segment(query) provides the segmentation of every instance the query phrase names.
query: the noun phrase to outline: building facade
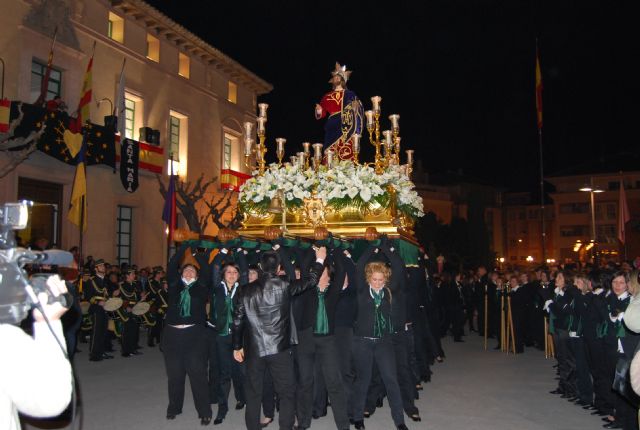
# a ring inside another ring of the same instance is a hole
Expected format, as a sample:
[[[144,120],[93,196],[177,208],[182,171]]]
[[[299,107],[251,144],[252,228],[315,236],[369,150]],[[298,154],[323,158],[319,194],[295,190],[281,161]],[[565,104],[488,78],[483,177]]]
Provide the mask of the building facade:
[[[104,116],[110,115],[122,69],[126,84],[126,137],[138,140],[141,126],[161,131],[159,145],[166,160],[162,176],[140,169],[139,189],[129,194],[120,183],[120,175],[103,165],[87,166],[88,229],[84,235],[84,254],[114,262],[128,262],[143,265],[162,264],[166,259],[166,234],[161,215],[164,202],[159,190],[158,178],[166,184],[169,157],[175,160],[173,168],[183,181],[193,182],[203,174],[207,179],[219,176],[222,168],[246,172],[242,150],[242,123],[255,120],[256,98],[272,89],[271,85],[141,0],[8,0],[0,17],[0,49],[5,65],[4,98],[33,103],[38,96],[55,28],[58,28],[47,98],[60,96],[72,112],[78,104],[84,74],[93,51],[91,119],[93,123],[102,124]],[[23,234],[27,240],[42,236],[62,249],[79,244],[79,229],[66,220],[75,168],[37,151],[1,180],[0,200],[8,201],[25,198],[41,204],[34,207],[34,225]],[[206,198],[212,198],[220,188],[219,183],[211,187]]]

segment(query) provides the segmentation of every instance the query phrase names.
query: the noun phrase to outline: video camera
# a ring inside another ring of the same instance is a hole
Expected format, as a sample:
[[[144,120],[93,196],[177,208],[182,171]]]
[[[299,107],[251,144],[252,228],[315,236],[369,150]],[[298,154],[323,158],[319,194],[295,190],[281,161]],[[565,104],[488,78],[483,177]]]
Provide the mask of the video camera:
[[[64,266],[71,266],[73,259],[73,255],[67,251],[54,250],[39,252],[28,249],[16,247],[15,235],[14,230],[21,230],[27,226],[31,202],[24,201],[16,203],[6,203],[0,206],[0,323],[17,324],[26,318],[33,305],[37,303],[37,294],[44,292],[48,294],[48,303],[59,302],[65,307],[69,307],[71,303],[70,296],[66,294],[55,298],[49,290],[45,283],[51,274],[36,274],[29,279],[23,267],[28,264],[42,264]],[[31,296],[26,288],[30,285],[36,296]]]

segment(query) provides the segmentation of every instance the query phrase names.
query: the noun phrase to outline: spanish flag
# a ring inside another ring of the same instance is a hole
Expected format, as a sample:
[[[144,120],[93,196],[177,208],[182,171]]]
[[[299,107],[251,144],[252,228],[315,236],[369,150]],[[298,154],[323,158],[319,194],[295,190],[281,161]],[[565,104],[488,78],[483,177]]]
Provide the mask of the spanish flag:
[[[92,98],[92,71],[93,59],[94,55],[93,54],[89,61],[84,77],[80,100],[78,106],[77,114],[77,118],[79,126],[82,126],[85,122],[90,120],[90,106]],[[95,44],[94,49],[95,51]]]
[[[542,95],[543,87],[541,69],[540,64],[539,53],[536,48],[536,57],[535,76],[536,82],[535,87],[536,99],[537,121],[537,125],[538,129],[542,129],[543,123],[543,118]]]
[[[84,134],[82,145],[77,152],[77,163],[72,192],[69,211],[67,217],[69,221],[82,229],[82,231],[86,231],[87,227],[87,196],[86,177],[85,160],[86,134]],[[73,152],[71,156],[76,156]]]

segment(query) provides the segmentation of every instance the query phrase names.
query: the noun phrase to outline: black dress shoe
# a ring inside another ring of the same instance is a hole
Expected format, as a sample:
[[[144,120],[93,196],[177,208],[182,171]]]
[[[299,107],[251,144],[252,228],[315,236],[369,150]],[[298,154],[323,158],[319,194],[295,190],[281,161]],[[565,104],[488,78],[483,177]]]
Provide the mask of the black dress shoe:
[[[364,422],[362,421],[355,421],[354,424],[355,429],[358,430],[364,430],[365,428]]]
[[[103,358],[101,357],[90,357],[90,361],[98,362],[103,360]]]
[[[134,355],[143,355],[143,352],[136,350],[131,353]]]
[[[174,420],[176,417],[176,415],[174,414],[167,414],[166,417],[167,420]]]
[[[265,421],[260,423],[261,427],[262,428],[266,428],[272,421],[273,423],[273,418],[271,417],[267,418],[265,418],[269,421]]]
[[[205,426],[210,424],[211,422],[211,417],[201,417],[200,420],[201,425]]]
[[[609,414],[607,414],[598,410],[591,412],[591,415],[605,416]]]
[[[611,422],[607,424],[604,424],[603,427],[609,429],[615,429],[622,428],[622,425],[619,424],[615,421]]]
[[[128,358],[133,356],[133,354],[131,353],[122,353],[121,356],[125,358]]]
[[[564,395],[564,391],[560,389],[555,389],[555,390],[548,392],[551,394],[559,394]]]
[[[213,425],[218,425],[222,423],[224,420],[224,418],[216,417],[213,423],[215,424]]]
[[[411,415],[410,418],[415,422],[421,422],[421,417],[417,414],[413,414],[415,415]]]
[[[590,404],[586,406],[583,406],[583,409],[588,410],[592,410],[590,411],[596,410],[598,409],[594,406]]]
[[[103,353],[102,358],[105,359],[113,359],[114,357],[114,356],[109,354]]]
[[[241,410],[245,407],[245,403],[243,402],[238,401],[235,406],[236,411],[237,410]]]
[[[397,426],[397,429],[400,430],[408,430],[407,426],[405,424],[401,424]]]

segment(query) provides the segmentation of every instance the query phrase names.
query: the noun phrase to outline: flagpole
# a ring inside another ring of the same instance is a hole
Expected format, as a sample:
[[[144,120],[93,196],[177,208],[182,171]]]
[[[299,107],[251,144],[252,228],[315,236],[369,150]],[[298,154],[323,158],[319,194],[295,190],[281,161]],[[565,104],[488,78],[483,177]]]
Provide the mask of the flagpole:
[[[84,234],[83,233],[85,220],[84,217],[85,213],[84,209],[85,201],[85,197],[84,194],[81,198],[81,212],[79,232],[79,261],[83,261],[83,238]],[[86,168],[85,170],[85,179],[86,177]]]
[[[537,117],[538,131],[539,161],[539,172],[540,190],[541,234],[541,247],[542,265],[546,264],[546,223],[544,189],[544,173],[543,150],[542,124]],[[539,64],[538,40],[536,36],[536,59],[537,67]],[[540,70],[540,83],[541,81],[541,67]]]
[[[174,225],[173,225],[175,221],[173,217],[173,210],[174,209],[170,210],[168,230],[167,245],[167,268],[168,266],[171,255],[171,245]],[[169,158],[170,163],[169,164],[170,181],[173,180],[173,153],[170,153]],[[170,197],[167,191],[167,195],[165,198],[165,200]]]
[[[46,99],[46,95],[48,87],[48,83],[53,61],[53,51],[56,43],[57,37],[58,28],[56,24],[48,58],[47,67],[41,83],[41,87],[40,94],[38,98],[34,104],[39,105],[43,104]]]

